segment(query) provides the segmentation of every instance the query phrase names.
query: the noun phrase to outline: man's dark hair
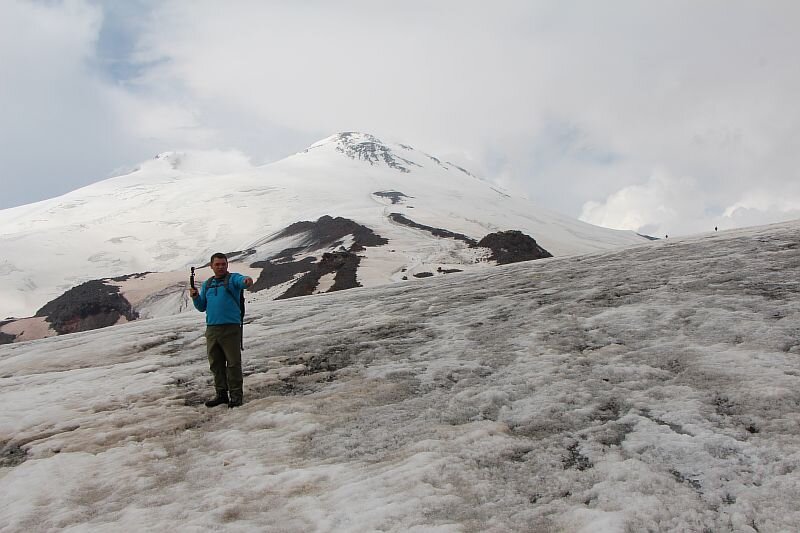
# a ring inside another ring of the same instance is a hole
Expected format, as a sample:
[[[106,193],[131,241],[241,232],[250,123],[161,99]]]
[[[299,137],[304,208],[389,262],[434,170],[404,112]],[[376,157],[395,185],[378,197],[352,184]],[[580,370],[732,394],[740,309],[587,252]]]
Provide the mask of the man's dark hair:
[[[209,264],[213,264],[214,259],[216,258],[223,259],[227,262],[228,261],[227,256],[223,253],[219,252],[212,254]]]

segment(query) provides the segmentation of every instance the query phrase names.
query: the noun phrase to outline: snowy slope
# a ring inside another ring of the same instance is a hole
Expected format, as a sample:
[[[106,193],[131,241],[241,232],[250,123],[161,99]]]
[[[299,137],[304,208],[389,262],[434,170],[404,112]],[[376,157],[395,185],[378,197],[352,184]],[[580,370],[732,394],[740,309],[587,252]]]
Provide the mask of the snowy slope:
[[[29,316],[47,302],[74,286],[89,280],[149,271],[186,271],[189,265],[203,265],[212,252],[243,250],[295,222],[316,220],[323,215],[349,218],[372,229],[392,242],[385,247],[367,250],[358,277],[363,286],[372,286],[401,279],[401,269],[474,262],[464,243],[441,238],[391,222],[387,215],[397,211],[417,223],[457,232],[479,239],[491,231],[516,229],[533,236],[547,251],[558,256],[638,243],[643,240],[635,234],[595,227],[532,205],[528,200],[509,197],[466,171],[405,145],[386,144],[367,134],[342,133],[319,142],[303,152],[269,165],[224,173],[197,154],[167,153],[143,164],[136,171],[82,188],[60,197],[30,205],[0,211],[0,318]],[[399,191],[405,195],[399,204],[375,193]]]
[[[443,531],[625,532],[630,531],[795,531],[800,521],[800,282],[800,221],[576,257],[549,259],[410,283],[252,305],[245,331],[245,406],[232,411],[198,405],[211,390],[199,313],[142,321],[90,332],[0,347],[0,440],[2,451],[0,523],[7,532],[75,528],[82,530],[209,530],[298,532]]]

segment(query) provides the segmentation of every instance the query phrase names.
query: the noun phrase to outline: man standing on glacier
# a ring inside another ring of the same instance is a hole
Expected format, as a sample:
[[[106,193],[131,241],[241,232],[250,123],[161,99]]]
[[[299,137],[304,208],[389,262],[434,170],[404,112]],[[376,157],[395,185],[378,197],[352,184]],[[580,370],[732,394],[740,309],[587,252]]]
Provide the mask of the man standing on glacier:
[[[198,311],[206,313],[206,331],[207,351],[210,368],[213,375],[216,397],[204,403],[208,407],[226,404],[231,408],[241,406],[243,402],[243,382],[241,362],[241,351],[244,302],[243,289],[253,286],[253,279],[238,273],[229,273],[227,257],[222,253],[216,253],[211,256],[210,266],[215,275],[203,283],[199,291],[192,286],[189,290],[194,306]]]

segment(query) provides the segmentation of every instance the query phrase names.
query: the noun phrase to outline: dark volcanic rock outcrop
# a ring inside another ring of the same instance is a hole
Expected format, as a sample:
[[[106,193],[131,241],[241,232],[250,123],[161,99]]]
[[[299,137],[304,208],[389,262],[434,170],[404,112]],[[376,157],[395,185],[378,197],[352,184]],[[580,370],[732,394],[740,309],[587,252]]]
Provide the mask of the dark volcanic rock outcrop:
[[[393,221],[406,226],[427,231],[435,236],[445,238],[451,238],[465,242],[473,246],[477,245],[477,241],[465,235],[459,233],[455,233],[448,230],[433,227],[417,223],[411,220],[399,213],[390,213],[389,218]]]
[[[489,259],[496,260],[498,264],[506,264],[537,259],[552,257],[550,253],[537,244],[533,238],[517,230],[510,230],[508,231],[498,232],[487,235],[477,243],[477,247],[485,247],[492,250],[492,255]]]
[[[324,215],[315,222],[303,221],[292,224],[269,239],[271,241],[290,236],[306,233],[307,235],[301,246],[307,249],[318,249],[330,247],[341,244],[346,236],[352,235],[355,241],[352,249],[360,250],[368,246],[377,246],[387,244],[388,240],[376,234],[369,228],[346,218]]]
[[[487,235],[479,241],[462,234],[443,229],[420,224],[411,220],[399,213],[390,213],[389,218],[393,221],[406,226],[426,231],[437,237],[450,238],[463,241],[471,247],[482,247],[489,248],[492,252],[490,259],[495,260],[499,264],[505,264],[542,258],[553,257],[548,251],[539,246],[533,238],[517,230],[498,232]]]
[[[59,334],[63,334],[100,328],[116,324],[122,316],[130,321],[138,318],[138,314],[133,310],[131,305],[119,292],[119,287],[107,285],[105,280],[93,280],[70,289],[38,310],[35,316],[44,317]]]
[[[0,331],[0,345],[5,344],[9,344],[13,342],[16,337],[15,335],[10,334],[3,332]]]
[[[133,279],[140,279],[145,277],[149,274],[154,273],[151,271],[147,271],[145,272],[137,273],[125,275],[117,276],[118,277],[108,278],[114,281],[120,282],[127,281]]]
[[[256,262],[251,265],[253,267],[262,268],[262,273],[258,276],[258,280],[253,284],[250,290],[254,292],[267,289],[285,282],[292,280],[297,274],[310,272],[315,266],[316,257],[307,257],[300,261],[274,262],[268,260]]]
[[[287,298],[311,294],[315,291],[321,277],[326,274],[336,272],[334,286],[327,292],[360,286],[356,281],[356,271],[361,258],[354,253],[370,246],[378,246],[388,244],[388,240],[375,233],[369,228],[349,219],[324,215],[314,222],[303,221],[292,224],[280,232],[270,237],[269,242],[296,235],[305,235],[298,246],[285,249],[269,260],[255,262],[250,265],[256,268],[262,268],[262,273],[251,290],[260,291],[289,281],[301,273],[306,273],[279,298]],[[310,251],[329,249],[340,246],[340,251],[325,253],[317,264],[315,257],[307,257],[299,261],[294,259],[295,255]],[[348,250],[341,248],[347,236],[352,236],[353,243]]]
[[[378,191],[373,193],[373,195],[379,197],[386,198],[390,200],[392,204],[397,204],[402,203],[404,198],[414,198],[409,196],[408,196],[401,192],[397,191]]]
[[[334,252],[323,254],[322,260],[277,299],[283,299],[313,294],[317,287],[322,276],[335,272],[334,285],[326,292],[332,292],[361,286],[356,279],[356,273],[360,260],[359,256],[351,252]]]

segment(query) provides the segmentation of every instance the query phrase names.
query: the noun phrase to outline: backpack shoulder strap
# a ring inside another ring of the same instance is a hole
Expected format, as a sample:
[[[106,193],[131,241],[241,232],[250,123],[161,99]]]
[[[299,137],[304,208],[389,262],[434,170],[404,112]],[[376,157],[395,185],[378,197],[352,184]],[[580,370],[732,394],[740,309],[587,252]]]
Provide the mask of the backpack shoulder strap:
[[[229,287],[228,283],[232,273],[228,273],[224,279],[224,286],[225,290],[231,297],[236,303],[238,308],[240,309],[240,312],[243,316],[243,308],[241,304],[241,293],[240,298],[236,298],[235,294],[233,292]]]

